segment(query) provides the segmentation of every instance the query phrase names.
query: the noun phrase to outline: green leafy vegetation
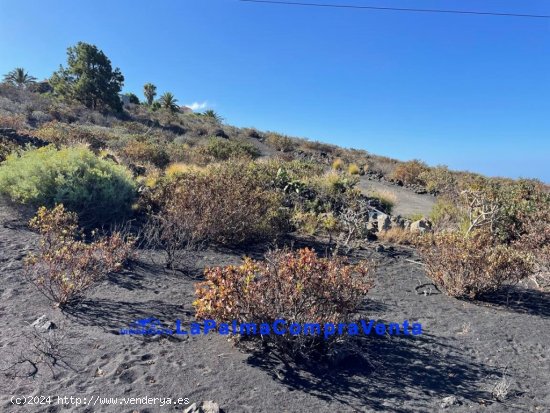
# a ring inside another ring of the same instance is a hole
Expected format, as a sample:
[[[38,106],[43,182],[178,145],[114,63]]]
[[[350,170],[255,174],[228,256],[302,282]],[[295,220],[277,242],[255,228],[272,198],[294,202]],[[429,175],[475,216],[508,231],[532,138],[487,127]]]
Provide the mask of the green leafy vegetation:
[[[177,100],[173,94],[169,92],[166,92],[160,97],[159,102],[160,106],[165,109],[171,111],[169,112],[174,112],[178,110]]]
[[[4,82],[19,87],[27,87],[31,85],[36,82],[36,78],[30,75],[26,72],[24,68],[18,67],[4,75]]]
[[[155,96],[156,96],[156,89],[157,89],[155,85],[151,83],[146,83],[143,87],[143,92],[146,99],[147,105],[151,106],[153,104]]]
[[[25,151],[20,154],[10,154],[0,167],[0,191],[20,203],[51,207],[63,203],[67,209],[78,213],[82,224],[89,226],[101,226],[128,216],[135,193],[135,186],[128,169],[109,160],[100,159],[89,150],[81,147],[74,147],[58,150],[51,145],[43,148]]]
[[[67,51],[67,68],[62,67],[52,75],[50,82],[56,94],[64,98],[81,102],[87,107],[93,109],[103,109],[108,107],[118,112],[122,109],[119,94],[123,85],[124,77],[118,68],[113,69],[109,58],[100,50],[96,46],[79,41],[74,47],[69,47]]]

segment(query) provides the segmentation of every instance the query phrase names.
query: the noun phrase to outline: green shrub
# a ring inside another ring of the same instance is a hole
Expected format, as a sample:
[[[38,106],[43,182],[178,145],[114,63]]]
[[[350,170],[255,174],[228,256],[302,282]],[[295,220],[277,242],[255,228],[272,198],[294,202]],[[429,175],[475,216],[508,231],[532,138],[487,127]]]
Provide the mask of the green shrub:
[[[426,190],[430,192],[443,193],[450,193],[456,189],[457,183],[456,173],[452,172],[445,166],[436,166],[436,167],[428,169],[420,173],[418,179],[426,184]]]
[[[430,215],[430,220],[434,225],[436,229],[443,229],[453,227],[456,229],[463,227],[464,223],[467,218],[465,211],[460,208],[447,197],[439,197],[433,206]]]
[[[84,144],[96,150],[106,145],[106,137],[104,131],[99,132],[91,130],[83,125],[62,123],[54,120],[43,124],[39,128],[34,131],[34,135],[42,139],[54,144],[58,147],[66,145],[73,145]]]
[[[81,147],[67,148],[58,150],[51,146],[25,151],[21,155],[11,154],[0,167],[0,191],[20,203],[51,207],[61,203],[70,210],[78,213],[82,225],[102,225],[123,217],[129,212],[135,193],[135,188],[130,172],[122,166],[117,165],[109,160],[100,159],[87,149]]]
[[[196,148],[197,152],[201,155],[206,158],[207,161],[220,161],[238,158],[246,158],[253,159],[259,156],[260,154],[259,150],[252,145],[244,142],[232,141],[223,138],[211,137],[206,145],[200,146]]]
[[[19,149],[19,146],[12,142],[7,140],[8,139],[2,139],[0,136],[0,162],[4,161],[10,154]]]

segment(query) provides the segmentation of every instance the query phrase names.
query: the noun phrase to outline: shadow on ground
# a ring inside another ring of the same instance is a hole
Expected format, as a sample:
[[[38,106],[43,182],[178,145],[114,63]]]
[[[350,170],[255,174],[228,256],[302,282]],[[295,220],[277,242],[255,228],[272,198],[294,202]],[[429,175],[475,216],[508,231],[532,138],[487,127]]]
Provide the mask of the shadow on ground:
[[[487,305],[498,306],[505,310],[515,312],[533,315],[545,318],[550,317],[550,293],[546,292],[527,289],[520,286],[510,286],[509,288],[484,296],[479,303],[483,305]]]
[[[363,411],[366,407],[377,411],[406,412],[407,402],[414,399],[415,404],[425,403],[426,409],[437,409],[436,403],[442,398],[451,395],[475,403],[492,398],[489,392],[480,390],[480,380],[497,372],[475,363],[463,356],[461,349],[450,344],[440,341],[434,336],[426,334],[421,336],[409,337],[372,336],[358,340],[359,351],[333,364],[298,365],[284,362],[274,353],[255,353],[249,357],[248,363],[264,370],[275,380],[280,381],[290,389],[306,392],[324,400],[335,400],[359,411]],[[419,398],[419,393],[426,396]]]
[[[129,323],[139,320],[150,318],[154,318],[160,320],[164,325],[169,326],[173,325],[175,319],[181,319],[183,323],[191,320],[193,316],[191,310],[186,310],[180,305],[174,305],[158,300],[152,300],[140,302],[119,301],[115,301],[108,299],[86,299],[64,310],[64,314],[74,322],[81,325],[102,327],[106,331],[118,334],[119,330],[124,328],[128,328]]]

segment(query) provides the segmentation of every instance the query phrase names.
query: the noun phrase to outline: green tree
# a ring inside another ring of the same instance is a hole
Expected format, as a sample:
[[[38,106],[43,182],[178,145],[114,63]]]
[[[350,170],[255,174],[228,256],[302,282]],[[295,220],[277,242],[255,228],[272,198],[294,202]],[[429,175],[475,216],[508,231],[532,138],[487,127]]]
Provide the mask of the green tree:
[[[4,82],[11,84],[18,87],[24,87],[28,86],[36,81],[36,78],[30,75],[26,72],[24,68],[16,68],[5,75],[4,76]]]
[[[80,42],[76,46],[67,48],[67,68],[62,67],[52,75],[50,81],[55,93],[65,98],[78,101],[92,109],[101,109],[109,107],[117,111],[123,110],[119,95],[124,81],[124,77],[118,68],[113,69],[108,57],[94,45]]]
[[[127,98],[128,96],[129,102],[129,103],[134,104],[135,104],[139,105],[140,103],[139,98],[134,93],[128,92],[130,93],[126,93]]]
[[[217,113],[213,110],[209,109],[210,110],[206,110],[203,114],[203,116],[210,118],[219,123],[223,122],[223,118]]]
[[[149,106],[153,104],[154,98],[156,95],[156,87],[153,83],[148,83],[144,85],[143,90],[144,95]]]
[[[167,109],[171,112],[174,112],[178,110],[177,100],[172,93],[168,92],[166,92],[160,97],[159,102],[162,108]]]

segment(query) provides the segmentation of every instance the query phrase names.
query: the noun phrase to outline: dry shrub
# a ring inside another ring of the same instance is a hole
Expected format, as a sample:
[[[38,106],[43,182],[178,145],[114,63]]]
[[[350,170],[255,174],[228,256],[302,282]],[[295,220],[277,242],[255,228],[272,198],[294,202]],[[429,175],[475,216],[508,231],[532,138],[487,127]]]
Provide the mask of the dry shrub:
[[[354,163],[353,163],[349,165],[347,169],[349,174],[352,175],[359,175],[360,173],[360,169],[358,165]]]
[[[533,268],[531,256],[527,253],[507,245],[498,244],[492,235],[485,231],[471,232],[467,237],[457,232],[447,232],[439,233],[425,239],[420,248],[427,274],[438,286],[443,288],[447,294],[456,297],[473,299],[484,293],[496,290],[505,282],[517,282],[529,275]]]
[[[321,152],[331,154],[336,151],[340,149],[336,145],[328,144],[317,141],[313,141],[305,139],[301,141],[300,147],[306,150],[313,151]]]
[[[27,128],[26,116],[19,114],[12,114],[0,113],[0,128],[8,128],[12,129],[19,130]]]
[[[332,162],[332,169],[339,171],[343,169],[344,165],[344,163],[342,159],[338,158]]]
[[[157,167],[162,169],[170,163],[170,156],[166,150],[165,145],[153,142],[143,140],[139,141],[135,140],[127,143],[127,144],[122,150],[122,156],[131,162],[142,163],[150,162]]]
[[[405,162],[397,165],[391,174],[391,179],[403,182],[404,184],[411,185],[425,185],[423,178],[422,180],[423,173],[429,169],[424,162],[417,160],[413,160],[411,161]]]
[[[201,170],[203,171],[205,170],[201,168],[195,165],[185,164],[187,163],[178,162],[180,163],[174,163],[169,165],[165,170],[165,172],[166,176],[171,177],[178,175],[194,172]]]
[[[436,202],[433,206],[429,217],[434,226],[434,230],[437,231],[452,229],[458,230],[463,222],[467,219],[467,213],[461,209],[458,205],[445,195],[437,198]],[[411,218],[413,221],[417,220]]]
[[[318,258],[313,250],[305,248],[294,252],[283,250],[274,251],[266,255],[265,263],[246,258],[242,265],[206,269],[205,276],[207,281],[197,284],[196,291],[197,299],[194,303],[197,319],[211,319],[221,323],[235,320],[239,323],[267,323],[272,325],[275,320],[282,319],[289,323],[320,323],[320,335],[288,334],[278,335],[274,334],[251,336],[252,340],[270,344],[290,356],[304,356],[316,352],[324,353],[336,342],[335,335],[328,340],[323,339],[324,323],[349,323],[356,314],[372,284],[369,278],[370,265],[365,261],[355,265],[349,265],[341,258]]]
[[[450,193],[455,192],[458,184],[457,174],[451,171],[445,166],[436,166],[436,167],[427,169],[419,175],[419,180],[425,183],[426,190],[433,193]]]
[[[43,124],[39,128],[34,131],[34,135],[42,139],[52,143],[59,147],[69,145],[73,145],[84,144],[90,146],[91,149],[98,150],[106,145],[106,137],[101,133],[95,133],[88,129],[79,125],[72,125],[54,120]]]
[[[389,158],[381,156],[367,155],[367,165],[364,170],[373,173],[377,173],[382,175],[386,177],[389,177],[395,168],[398,163],[396,160]]]
[[[83,232],[77,227],[77,214],[66,211],[62,205],[58,205],[50,210],[42,206],[36,215],[30,222],[30,227],[38,231],[40,235],[38,252],[27,256],[25,262],[25,277],[47,298],[61,307],[74,302],[81,298],[84,292],[110,273],[120,270],[123,264],[132,254],[134,241],[120,232],[115,232],[109,236],[98,238],[89,243],[83,242]]]
[[[522,212],[520,216],[523,223],[523,233],[513,244],[517,249],[533,254],[535,261],[535,270],[532,275],[532,278],[539,287],[546,289],[550,289],[550,207],[546,207],[541,206],[530,213]]]
[[[0,370],[8,377],[14,379],[36,379],[40,374],[43,366],[50,371],[52,379],[58,378],[58,371],[72,368],[68,361],[75,356],[67,331],[62,325],[49,329],[45,329],[35,325],[30,326],[13,335],[17,340],[16,345],[10,346],[11,348],[6,352],[2,368]],[[36,321],[39,321],[42,319],[47,322],[44,315]]]
[[[381,204],[383,206],[383,210],[389,214],[397,202],[397,198],[396,194],[392,191],[388,190],[377,190],[379,191],[374,191],[369,194],[369,198],[373,198],[378,200]]]
[[[419,234],[410,231],[410,230],[398,227],[394,227],[387,230],[380,231],[376,234],[378,239],[385,242],[393,244],[406,245],[416,245],[419,241]]]
[[[282,204],[282,195],[268,188],[269,182],[261,176],[260,166],[253,163],[237,162],[228,162],[201,169],[197,168],[171,176],[166,176],[160,180],[152,195],[152,203],[159,206],[153,213],[159,222],[163,222],[162,228],[166,228],[166,233],[161,236],[165,243],[185,246],[187,242],[181,243],[181,237],[199,242],[210,242],[233,245],[274,238],[285,230],[287,221],[285,213],[281,208]],[[172,234],[179,234],[174,238]]]
[[[275,133],[269,133],[266,138],[266,144],[278,151],[285,152],[289,152],[295,149],[296,145],[294,140],[286,136]]]
[[[333,229],[339,232],[336,244],[335,253],[338,253],[342,248],[346,254],[350,254],[351,250],[359,246],[368,234],[368,218],[369,210],[367,204],[361,201],[360,198],[349,197],[345,207],[340,211],[336,215],[338,225]]]

